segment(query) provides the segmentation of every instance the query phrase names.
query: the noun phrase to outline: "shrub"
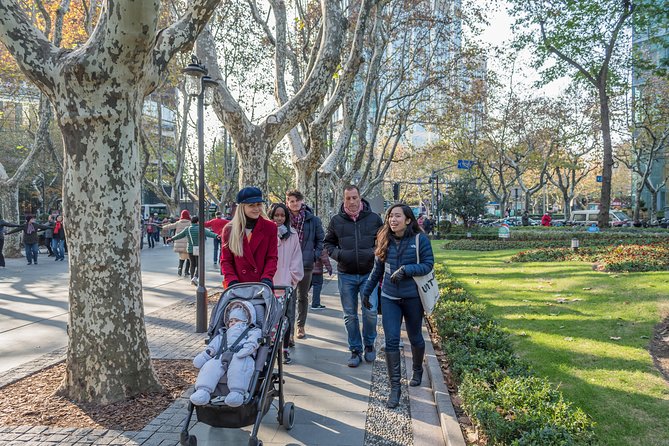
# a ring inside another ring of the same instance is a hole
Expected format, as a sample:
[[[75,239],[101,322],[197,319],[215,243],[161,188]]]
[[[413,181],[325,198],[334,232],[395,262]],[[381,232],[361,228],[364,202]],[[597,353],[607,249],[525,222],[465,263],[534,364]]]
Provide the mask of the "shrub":
[[[518,440],[513,440],[512,446],[576,446],[577,444],[570,434],[563,428],[552,426],[546,426],[526,433]]]
[[[557,440],[561,435],[567,442],[558,444],[590,445],[594,442],[593,423],[582,410],[572,407],[570,403],[564,401],[562,394],[545,379],[531,376],[505,377],[494,386],[473,375],[467,375],[460,386],[460,393],[463,400],[463,408],[484,431],[493,445],[508,445],[516,441],[520,444],[544,445],[546,443],[532,443],[533,439],[541,438],[542,433]]]

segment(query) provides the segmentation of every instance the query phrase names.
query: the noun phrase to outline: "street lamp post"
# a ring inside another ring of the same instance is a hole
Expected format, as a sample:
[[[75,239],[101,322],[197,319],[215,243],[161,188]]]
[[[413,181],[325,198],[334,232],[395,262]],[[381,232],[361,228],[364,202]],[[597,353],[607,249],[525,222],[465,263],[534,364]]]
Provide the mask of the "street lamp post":
[[[210,104],[212,88],[218,83],[208,76],[206,67],[193,55],[190,63],[183,71],[186,76],[186,90],[189,95],[197,99],[197,126],[198,148],[198,228],[199,232],[198,243],[199,248],[198,263],[198,285],[196,293],[196,333],[202,333],[207,330],[207,291],[205,285],[205,230],[204,225],[205,221],[204,164],[204,106],[206,101]]]

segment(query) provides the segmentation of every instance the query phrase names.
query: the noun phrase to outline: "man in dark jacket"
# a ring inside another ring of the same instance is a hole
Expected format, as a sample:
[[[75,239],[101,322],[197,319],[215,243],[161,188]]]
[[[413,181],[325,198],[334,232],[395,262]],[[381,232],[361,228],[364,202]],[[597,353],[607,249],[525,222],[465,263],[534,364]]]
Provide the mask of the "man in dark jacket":
[[[374,250],[377,232],[383,224],[382,219],[370,210],[369,203],[362,199],[358,188],[352,184],[344,188],[344,200],[339,213],[331,219],[324,242],[324,246],[330,257],[337,262],[339,291],[344,315],[344,321],[348,336],[348,343],[351,356],[348,362],[348,367],[356,367],[360,364],[364,346],[364,357],[367,362],[375,361],[376,353],[374,347],[376,336],[378,293],[374,292],[370,299],[371,308],[362,307],[362,337],[361,335],[358,314],[358,304],[360,300],[360,291],[366,282],[374,262]]]
[[[290,225],[298,234],[302,252],[304,275],[302,279],[297,285],[297,312],[296,323],[298,340],[306,336],[305,327],[308,309],[308,293],[310,288],[315,260],[320,257],[323,247],[324,232],[320,218],[314,215],[304,203],[304,196],[299,190],[291,190],[286,193],[286,204],[290,211]]]

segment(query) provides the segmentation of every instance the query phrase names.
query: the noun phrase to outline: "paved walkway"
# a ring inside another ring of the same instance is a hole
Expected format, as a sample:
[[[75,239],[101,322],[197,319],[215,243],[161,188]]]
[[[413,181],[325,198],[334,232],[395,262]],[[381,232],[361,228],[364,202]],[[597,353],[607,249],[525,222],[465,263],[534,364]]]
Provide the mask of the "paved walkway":
[[[288,432],[278,424],[275,406],[264,417],[259,436],[265,445],[443,445],[452,442],[451,436],[443,434],[444,412],[437,409],[429,374],[424,375],[423,386],[416,388],[403,387],[403,397],[399,408],[391,411],[383,407],[388,391],[383,352],[374,363],[352,369],[345,366],[348,355],[335,275],[325,283],[322,301],[327,309],[310,313],[307,323],[307,339],[298,340],[292,355],[294,363],[285,367],[285,399],[296,404],[295,427]],[[0,272],[0,387],[64,359],[66,346],[65,322],[67,315],[67,262],[49,262],[45,256],[39,266],[27,266],[22,259],[8,259],[8,267]],[[190,359],[202,349],[204,336],[194,333],[195,314],[194,297],[195,288],[174,273],[176,258],[169,247],[158,246],[152,250],[144,249],[142,259],[147,331],[153,358]],[[139,432],[110,431],[102,429],[68,429],[37,426],[0,426],[0,445],[84,444],[178,445],[180,426],[185,416],[188,401],[184,396]],[[198,445],[231,444],[247,444],[250,428],[234,429],[213,428],[197,421],[194,416],[190,433],[197,435]],[[210,288],[221,281],[211,262],[207,262]],[[411,367],[409,353],[403,374]],[[382,331],[376,345],[382,346]]]

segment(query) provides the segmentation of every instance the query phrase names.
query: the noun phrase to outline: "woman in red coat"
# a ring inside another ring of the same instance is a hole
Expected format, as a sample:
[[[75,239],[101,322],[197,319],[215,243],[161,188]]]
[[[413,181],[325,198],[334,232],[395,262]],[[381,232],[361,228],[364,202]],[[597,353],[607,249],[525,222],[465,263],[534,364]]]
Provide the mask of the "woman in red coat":
[[[273,288],[272,281],[277,269],[278,256],[277,227],[275,223],[267,219],[264,209],[264,203],[261,190],[254,187],[246,187],[239,191],[237,198],[238,207],[231,222],[224,227],[221,257],[221,268],[224,275],[224,283],[225,288],[240,282],[262,282]]]

